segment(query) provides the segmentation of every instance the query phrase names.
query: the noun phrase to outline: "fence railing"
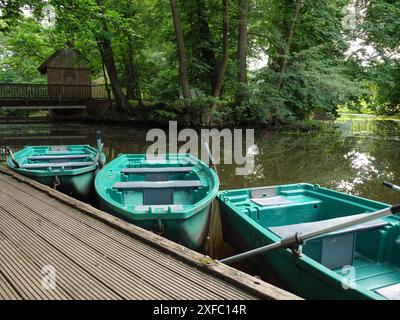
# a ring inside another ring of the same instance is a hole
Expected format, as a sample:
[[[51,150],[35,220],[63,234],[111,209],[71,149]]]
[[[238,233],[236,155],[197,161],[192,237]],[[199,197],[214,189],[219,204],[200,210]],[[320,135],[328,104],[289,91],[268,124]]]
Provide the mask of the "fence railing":
[[[0,84],[0,99],[33,99],[37,100],[68,99],[108,99],[107,92],[105,85],[79,85],[35,84]]]

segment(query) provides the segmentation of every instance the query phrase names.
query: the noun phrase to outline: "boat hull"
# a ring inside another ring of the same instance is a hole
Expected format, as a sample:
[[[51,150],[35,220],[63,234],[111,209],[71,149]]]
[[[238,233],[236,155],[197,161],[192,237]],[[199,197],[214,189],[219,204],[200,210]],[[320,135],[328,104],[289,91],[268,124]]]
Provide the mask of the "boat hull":
[[[94,189],[94,181],[98,168],[84,173],[69,175],[56,175],[44,176],[36,175],[32,172],[19,172],[18,169],[13,169],[17,172],[31,179],[55,189],[59,191],[75,198],[85,200],[89,200],[93,198],[95,194]]]
[[[106,158],[104,154],[98,155],[98,150],[88,145],[69,145],[67,146],[28,146],[19,151],[15,155],[15,162],[11,156],[7,157],[7,167],[20,174],[80,200],[86,201],[94,204],[97,200],[96,194],[94,188],[94,183],[95,177],[100,168],[101,164],[105,163]],[[100,161],[92,161],[100,157]]]
[[[151,231],[193,250],[200,251],[203,247],[208,234],[212,204],[217,194],[219,186],[218,176],[208,165],[193,156],[186,154],[164,154],[165,159],[159,160],[148,159],[147,155],[133,154],[123,154],[107,164],[95,178],[95,187],[100,203],[101,209],[107,212],[147,230]],[[124,184],[129,186],[124,188]]]
[[[172,219],[171,217],[168,219],[135,219],[130,212],[128,212],[120,208],[112,208],[104,201],[100,197],[100,206],[102,210],[147,230],[152,231],[193,250],[199,251],[203,247],[208,234],[209,225],[211,210],[211,204],[202,209],[199,210],[189,217],[185,219]]]

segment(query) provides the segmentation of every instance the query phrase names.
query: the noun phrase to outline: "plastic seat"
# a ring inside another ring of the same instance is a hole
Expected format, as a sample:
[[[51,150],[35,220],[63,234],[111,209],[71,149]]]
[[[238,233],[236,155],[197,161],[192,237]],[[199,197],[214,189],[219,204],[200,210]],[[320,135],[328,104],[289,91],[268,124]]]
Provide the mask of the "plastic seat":
[[[28,169],[32,169],[51,168],[74,167],[80,167],[91,166],[95,163],[91,161],[92,162],[73,162],[53,163],[47,163],[29,164],[25,164],[21,165],[21,168]]]
[[[155,173],[182,173],[191,172],[193,168],[191,167],[166,167],[152,168],[146,167],[144,168],[126,168],[121,170],[121,173],[132,173],[136,174]]]
[[[177,181],[149,181],[127,182],[118,182],[114,184],[113,188],[120,189],[152,189],[175,188],[194,188],[204,186],[200,180],[179,180]]]

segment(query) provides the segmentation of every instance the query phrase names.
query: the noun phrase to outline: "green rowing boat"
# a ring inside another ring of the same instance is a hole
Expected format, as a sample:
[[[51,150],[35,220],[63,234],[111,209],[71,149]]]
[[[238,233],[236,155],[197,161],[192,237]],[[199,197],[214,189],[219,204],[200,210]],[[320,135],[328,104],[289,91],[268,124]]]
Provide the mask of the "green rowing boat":
[[[249,261],[254,265],[265,279],[305,298],[314,299],[400,299],[400,221],[398,216],[392,215],[342,229],[312,238],[301,245],[290,249],[280,248],[251,257]],[[390,205],[338,192],[310,184],[293,184],[270,187],[222,191],[218,195],[224,239],[240,252],[275,244],[282,243],[282,239],[292,239],[305,234],[310,234],[358,219],[364,219],[366,215],[381,210],[385,211]]]
[[[14,154],[9,150],[10,154],[7,158],[7,166],[11,169],[23,175],[67,194],[83,200],[87,200],[94,194],[94,179],[96,174],[105,161],[105,154],[88,145],[68,145],[64,146],[28,146]]]
[[[111,213],[145,229],[153,231],[187,247],[196,250],[201,249],[207,236],[211,205],[217,194],[219,186],[219,181],[216,173],[203,162],[188,154],[165,154],[162,159],[149,159],[146,155],[134,154],[125,154],[118,157],[106,165],[102,171],[95,178],[95,188],[100,200],[102,210]]]

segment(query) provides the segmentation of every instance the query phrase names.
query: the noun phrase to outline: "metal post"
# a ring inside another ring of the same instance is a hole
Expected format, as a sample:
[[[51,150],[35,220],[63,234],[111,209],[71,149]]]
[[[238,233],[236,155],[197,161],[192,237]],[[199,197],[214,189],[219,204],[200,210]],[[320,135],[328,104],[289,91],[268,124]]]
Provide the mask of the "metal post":
[[[400,186],[398,186],[386,181],[385,182],[384,180],[383,185],[392,189],[396,191],[400,191]]]

